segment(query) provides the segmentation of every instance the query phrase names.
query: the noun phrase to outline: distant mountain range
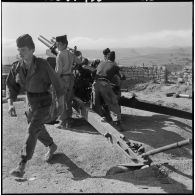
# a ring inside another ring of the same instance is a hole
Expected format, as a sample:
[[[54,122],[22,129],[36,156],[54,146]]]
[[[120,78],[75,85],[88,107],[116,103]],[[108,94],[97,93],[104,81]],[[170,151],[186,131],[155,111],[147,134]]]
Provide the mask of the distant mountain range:
[[[176,48],[171,47],[173,48],[119,48],[111,49],[115,51],[116,55],[116,61],[119,65],[124,66],[143,66],[143,63],[145,66],[152,65],[158,65],[171,64],[183,66],[192,66],[192,48],[190,47],[185,47],[181,48],[175,47]],[[82,53],[84,57],[86,57],[90,59],[103,59],[103,55],[102,50],[81,50]],[[2,64],[5,65],[12,64],[13,62],[17,60],[16,56],[2,56]],[[35,54],[44,58],[48,57],[44,54]]]
[[[116,53],[116,61],[119,65],[124,66],[141,66],[144,64],[145,66],[150,65],[157,65],[172,64],[176,64],[186,66],[192,66],[192,48],[190,47],[180,48],[175,48],[139,48],[133,49],[129,48],[117,49],[113,49]],[[103,58],[102,55],[102,51],[92,50],[82,50],[83,56],[89,56],[89,58]]]

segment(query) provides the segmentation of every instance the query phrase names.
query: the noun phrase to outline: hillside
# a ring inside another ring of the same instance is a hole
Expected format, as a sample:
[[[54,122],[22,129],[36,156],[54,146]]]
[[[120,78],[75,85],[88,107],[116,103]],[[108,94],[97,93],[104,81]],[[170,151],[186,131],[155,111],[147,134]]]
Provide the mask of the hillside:
[[[192,64],[192,48],[188,47],[184,48],[139,48],[133,49],[129,48],[117,49],[113,49],[116,53],[116,61],[120,64],[118,65],[127,66],[135,66],[133,65],[139,66],[146,65],[159,65],[168,64],[173,65],[173,64],[177,65],[186,66],[191,66]],[[102,51],[92,50],[82,50],[83,56],[87,56],[90,58],[102,58]]]
[[[187,66],[192,66],[192,48],[190,47],[180,48],[174,47],[176,48],[117,48],[113,49],[116,53],[116,61],[119,65],[126,66],[135,66],[133,65],[139,66],[146,65],[162,65],[164,64],[177,65],[182,67]],[[84,57],[86,57],[90,59],[97,59],[95,58],[103,59],[103,57],[102,50],[81,50],[82,53]],[[5,65],[9,64],[15,61],[17,57],[13,56],[2,56],[2,64]],[[36,55],[43,57],[47,57],[43,54],[38,54]]]

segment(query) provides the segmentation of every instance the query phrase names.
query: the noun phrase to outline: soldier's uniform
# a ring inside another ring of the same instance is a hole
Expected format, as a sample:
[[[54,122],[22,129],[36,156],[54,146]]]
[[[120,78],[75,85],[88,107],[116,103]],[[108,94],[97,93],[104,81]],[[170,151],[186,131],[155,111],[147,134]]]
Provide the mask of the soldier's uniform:
[[[56,64],[55,71],[60,75],[61,81],[63,87],[64,103],[64,107],[63,112],[59,117],[60,123],[62,126],[66,124],[66,122],[70,122],[70,120],[72,116],[72,101],[74,93],[73,89],[74,83],[73,67],[74,63],[79,64],[81,63],[81,59],[68,50],[66,49],[59,51],[59,52],[56,59]],[[66,36],[65,34],[64,36],[62,36],[56,37],[56,41],[59,42],[64,41],[68,43]]]
[[[113,89],[113,85],[115,85],[110,81],[113,79],[114,75],[119,74],[119,67],[114,64],[116,63],[111,61],[107,60],[109,61],[102,62],[98,65],[97,69],[95,82],[93,83],[93,87],[92,91],[93,95],[93,105],[95,110],[101,115],[103,115],[102,110],[102,104],[106,104],[108,107],[110,111],[111,116],[113,121],[117,122],[121,120],[120,105],[119,107],[118,100],[118,96],[114,93]]]
[[[14,63],[7,78],[6,83],[7,88],[6,90],[7,94],[7,98],[14,100],[16,100],[17,96],[21,90],[27,90],[27,95],[29,107],[28,114],[28,135],[23,148],[21,156],[22,160],[26,162],[26,161],[31,159],[36,145],[37,139],[41,142],[47,147],[53,143],[53,140],[47,131],[44,125],[49,119],[48,117],[52,100],[51,95],[49,92],[49,88],[51,84],[52,84],[56,92],[58,99],[62,94],[62,93],[59,81],[55,73],[50,66],[46,61],[40,58],[34,57],[33,63],[28,71],[25,68],[24,63],[22,60]]]
[[[21,36],[16,40],[18,48],[28,48],[30,52],[29,57],[31,54],[32,61],[28,69],[23,59],[13,63],[13,64],[6,80],[6,85],[7,99],[15,101],[20,91],[26,91],[28,102],[29,109],[27,113],[28,126],[28,130],[24,146],[21,152],[21,160],[18,167],[10,172],[15,176],[21,176],[23,175],[26,162],[32,158],[36,145],[37,139],[47,147],[49,146],[50,149],[46,160],[50,160],[54,151],[55,151],[57,147],[49,134],[46,129],[44,125],[49,119],[48,117],[52,100],[51,95],[49,92],[50,86],[52,84],[55,91],[58,99],[62,96],[62,92],[61,88],[60,81],[55,72],[47,62],[45,59],[38,58],[33,55],[34,45],[33,41],[30,35],[26,34]]]
[[[120,87],[121,83],[121,76],[118,70],[116,75],[112,76],[111,81],[114,85],[115,84],[115,86],[113,88],[113,89],[115,93],[118,97],[119,99],[121,95]],[[107,48],[103,50],[103,53],[105,61],[109,60],[108,59],[109,53],[111,52],[109,48]],[[116,62],[113,62],[113,64],[117,66]]]
[[[121,76],[118,70],[117,74],[114,75],[111,80],[112,83],[116,85],[113,86],[113,89],[118,98],[118,100],[121,96]],[[117,66],[116,62],[115,65]]]

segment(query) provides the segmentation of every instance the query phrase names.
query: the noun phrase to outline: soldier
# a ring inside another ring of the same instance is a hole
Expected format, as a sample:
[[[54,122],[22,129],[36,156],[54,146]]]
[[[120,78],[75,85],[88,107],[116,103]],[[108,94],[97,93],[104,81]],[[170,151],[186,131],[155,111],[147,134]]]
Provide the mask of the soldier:
[[[115,83],[115,85],[113,89],[116,94],[117,94],[118,98],[119,99],[121,95],[120,87],[121,83],[121,77],[120,72],[116,74],[112,77],[111,81],[114,85]],[[107,61],[108,61],[108,57],[110,52],[111,52],[109,48],[107,48],[103,50],[104,60]],[[113,64],[117,66],[116,62],[114,60]],[[114,54],[115,56],[115,53]]]
[[[46,153],[45,160],[50,161],[57,147],[52,138],[47,131],[44,125],[47,121],[47,117],[49,114],[50,106],[52,101],[51,96],[49,92],[50,85],[52,84],[56,92],[59,106],[63,105],[62,91],[60,86],[60,82],[54,70],[49,65],[46,60],[34,56],[35,46],[31,36],[27,34],[25,34],[17,38],[16,42],[19,54],[21,59],[13,64],[10,71],[6,81],[7,92],[8,106],[8,113],[12,116],[14,116],[15,110],[13,103],[16,99],[21,90],[25,90],[27,94],[29,109],[27,116],[28,123],[28,131],[24,146],[21,152],[21,160],[18,166],[9,173],[12,175],[18,177],[22,177],[25,172],[25,168],[27,161],[31,159],[33,155],[37,141],[37,139],[41,142],[47,147],[49,147],[49,151]]]
[[[68,42],[67,37],[65,34],[64,36],[60,36],[56,37],[56,45],[59,51],[59,52],[56,59],[56,66],[55,70],[59,76],[62,84],[63,86],[64,102],[63,111],[62,113],[59,117],[59,121],[60,121],[58,125],[55,126],[58,128],[67,128],[71,127],[72,123],[72,106],[73,92],[74,80],[73,69],[74,63],[79,64],[81,64],[81,59],[74,55],[75,54],[67,50]]]
[[[121,96],[121,77],[120,72],[116,72],[118,73],[116,74],[111,78],[111,82],[115,85],[113,85],[113,90],[117,96],[118,97],[118,101]],[[108,57],[110,52],[111,52],[109,48],[107,48],[103,50],[104,57],[105,61],[108,61]],[[105,104],[104,106],[105,116],[106,114],[107,118],[111,118],[109,116],[109,110],[107,106]],[[117,64],[114,60],[113,64],[117,66]],[[115,53],[113,50],[113,55],[115,55]]]
[[[114,125],[117,126],[119,131],[122,131],[123,129],[121,125],[121,116],[120,107],[118,103],[118,98],[116,94],[114,93],[113,88],[113,83],[110,81],[113,79],[114,75],[119,74],[119,67],[115,65],[115,52],[111,51],[108,55],[108,60],[100,63],[97,68],[96,76],[95,81],[93,84],[93,91],[92,89],[93,97],[93,104],[95,111],[101,115],[102,116],[103,116],[103,112],[102,105],[105,104],[109,109],[112,120]]]

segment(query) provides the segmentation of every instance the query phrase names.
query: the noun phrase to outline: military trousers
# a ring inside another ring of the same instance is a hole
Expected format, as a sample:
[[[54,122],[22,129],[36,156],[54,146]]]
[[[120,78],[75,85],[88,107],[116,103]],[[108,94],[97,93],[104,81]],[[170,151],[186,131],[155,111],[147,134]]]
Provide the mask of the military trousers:
[[[28,125],[28,131],[26,137],[25,143],[21,152],[21,155],[22,161],[27,161],[31,159],[33,155],[36,145],[38,139],[41,143],[42,143],[47,147],[51,145],[53,142],[53,140],[47,131],[44,125],[47,121],[48,123],[50,108],[52,100],[50,93],[48,95],[40,97],[29,97],[27,94],[29,110],[25,113],[27,117]]]
[[[96,112],[102,116],[103,114],[102,105],[104,104],[109,107],[108,108],[110,112],[110,115],[113,121],[120,121],[121,119],[121,112],[120,107],[118,103],[118,97],[114,92],[112,86],[109,82],[100,80],[98,80],[94,82],[92,86],[92,96],[93,106],[92,106]]]
[[[64,101],[63,110],[62,114],[58,118],[61,123],[68,121],[72,116],[73,111],[72,108],[72,102],[74,94],[74,75],[72,74],[68,75],[65,75],[61,77],[61,81],[63,88],[63,93]]]

